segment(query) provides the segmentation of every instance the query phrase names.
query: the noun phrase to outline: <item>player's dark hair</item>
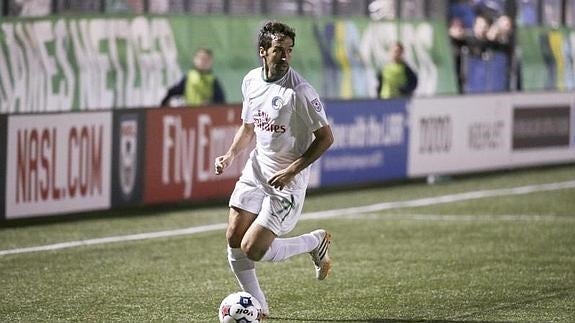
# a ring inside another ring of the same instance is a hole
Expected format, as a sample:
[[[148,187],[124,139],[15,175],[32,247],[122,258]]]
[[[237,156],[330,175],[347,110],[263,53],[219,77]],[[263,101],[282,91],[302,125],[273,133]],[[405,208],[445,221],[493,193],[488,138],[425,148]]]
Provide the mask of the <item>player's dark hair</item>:
[[[295,30],[291,27],[283,23],[275,21],[267,21],[262,27],[259,32],[258,41],[258,48],[261,47],[266,50],[270,48],[272,43],[273,37],[271,37],[275,35],[280,37],[285,36],[291,37],[295,46]]]

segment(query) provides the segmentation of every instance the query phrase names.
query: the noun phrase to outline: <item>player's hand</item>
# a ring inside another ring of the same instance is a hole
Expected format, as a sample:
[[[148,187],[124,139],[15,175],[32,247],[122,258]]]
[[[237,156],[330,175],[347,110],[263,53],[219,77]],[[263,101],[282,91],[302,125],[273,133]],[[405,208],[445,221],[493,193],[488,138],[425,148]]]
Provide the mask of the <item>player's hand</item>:
[[[222,174],[224,170],[224,169],[228,167],[232,160],[232,158],[226,155],[216,157],[214,165],[215,167],[215,174],[218,175]]]
[[[279,190],[283,190],[283,188],[289,184],[293,179],[295,177],[296,173],[291,171],[288,167],[286,169],[279,171],[272,176],[268,181],[268,184],[275,188]]]

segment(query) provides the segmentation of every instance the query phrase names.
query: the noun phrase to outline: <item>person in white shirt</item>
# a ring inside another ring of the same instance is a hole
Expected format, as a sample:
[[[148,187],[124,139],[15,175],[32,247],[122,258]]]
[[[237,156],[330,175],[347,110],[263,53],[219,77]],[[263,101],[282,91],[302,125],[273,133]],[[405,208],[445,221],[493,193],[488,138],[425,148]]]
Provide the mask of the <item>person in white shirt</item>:
[[[317,279],[322,280],[327,276],[331,268],[331,261],[328,252],[332,234],[322,229],[291,238],[280,238],[295,227],[301,213],[309,178],[309,166],[329,148],[334,140],[323,105],[316,90],[289,65],[295,41],[295,30],[281,22],[269,21],[259,30],[258,45],[262,66],[252,70],[244,77],[242,85],[243,104],[241,117],[243,121],[226,153],[215,160],[215,174],[222,174],[238,153],[249,146],[254,136],[256,143],[231,196],[229,204],[230,209],[226,236],[228,244],[228,260],[241,288],[255,297],[261,303],[263,318],[269,316],[269,308],[256,276],[254,261],[281,261],[298,254],[309,253],[315,266]]]

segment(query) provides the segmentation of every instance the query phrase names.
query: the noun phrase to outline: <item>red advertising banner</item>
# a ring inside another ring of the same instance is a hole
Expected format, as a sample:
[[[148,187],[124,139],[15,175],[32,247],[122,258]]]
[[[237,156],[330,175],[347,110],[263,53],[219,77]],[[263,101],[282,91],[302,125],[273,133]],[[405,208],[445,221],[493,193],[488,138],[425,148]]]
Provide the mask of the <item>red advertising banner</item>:
[[[216,157],[225,153],[232,142],[235,134],[241,123],[241,107],[228,105],[199,108],[171,108],[155,109],[147,111],[146,124],[146,154],[144,203],[148,204],[183,201],[204,200],[212,198],[224,198],[230,194],[236,181],[240,176],[250,150],[246,149],[222,175],[215,175],[213,163]]]
[[[41,215],[56,214],[110,208],[111,115],[111,111],[97,113],[71,113],[67,114],[12,116],[8,118],[6,197],[6,218],[20,218]]]

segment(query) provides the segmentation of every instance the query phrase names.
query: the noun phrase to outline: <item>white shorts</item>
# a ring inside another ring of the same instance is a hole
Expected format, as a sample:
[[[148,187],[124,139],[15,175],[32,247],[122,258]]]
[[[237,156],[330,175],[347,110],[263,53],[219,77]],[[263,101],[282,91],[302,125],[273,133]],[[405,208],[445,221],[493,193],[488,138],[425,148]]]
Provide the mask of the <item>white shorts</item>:
[[[236,184],[229,202],[229,206],[241,209],[257,215],[255,222],[271,231],[277,236],[281,236],[286,234],[293,230],[299,219],[303,206],[306,193],[306,189],[296,190],[291,190],[284,188],[282,191],[275,189],[266,183],[262,183],[254,177],[251,161],[248,161],[242,173],[242,175]]]

